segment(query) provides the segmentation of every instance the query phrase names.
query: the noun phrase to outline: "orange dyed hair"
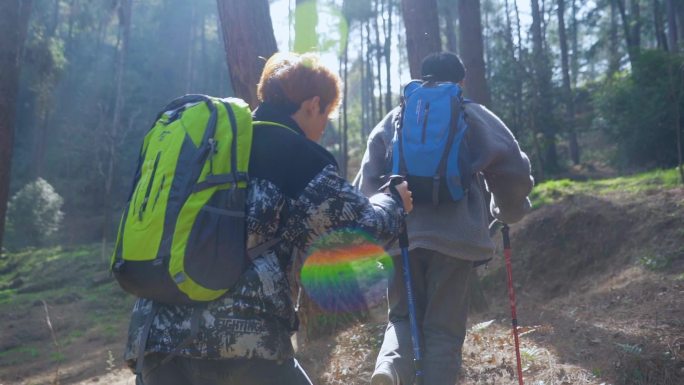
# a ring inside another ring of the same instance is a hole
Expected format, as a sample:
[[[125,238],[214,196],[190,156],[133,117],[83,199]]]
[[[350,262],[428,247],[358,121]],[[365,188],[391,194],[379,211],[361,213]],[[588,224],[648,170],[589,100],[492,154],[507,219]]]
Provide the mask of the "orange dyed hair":
[[[338,75],[320,63],[318,56],[310,53],[303,54],[289,53],[276,53],[267,60],[257,88],[257,96],[261,102],[272,102],[276,104],[292,104],[300,106],[302,102],[316,96],[320,97],[320,105],[321,111],[335,111],[340,103],[340,80]]]

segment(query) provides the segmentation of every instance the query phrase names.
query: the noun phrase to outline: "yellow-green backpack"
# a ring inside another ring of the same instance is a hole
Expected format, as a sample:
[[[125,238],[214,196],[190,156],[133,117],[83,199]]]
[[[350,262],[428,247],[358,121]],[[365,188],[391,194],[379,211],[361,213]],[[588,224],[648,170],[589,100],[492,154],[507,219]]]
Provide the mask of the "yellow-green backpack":
[[[201,95],[186,95],[171,102],[161,111],[144,139],[132,188],[120,222],[116,244],[111,260],[111,269],[123,289],[137,296],[164,303],[177,304],[211,301],[226,293],[235,283],[250,262],[246,248],[245,207],[247,195],[248,167],[252,142],[252,120],[250,108],[244,101],[234,98],[223,99]]]

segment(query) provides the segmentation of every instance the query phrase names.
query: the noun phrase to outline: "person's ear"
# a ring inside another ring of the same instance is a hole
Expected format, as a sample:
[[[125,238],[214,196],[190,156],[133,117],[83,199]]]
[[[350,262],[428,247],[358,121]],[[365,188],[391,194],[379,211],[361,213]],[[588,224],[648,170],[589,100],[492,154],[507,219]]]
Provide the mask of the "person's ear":
[[[309,115],[313,116],[319,114],[320,114],[321,110],[320,109],[320,98],[319,96],[315,96],[304,102],[307,103],[307,111]]]

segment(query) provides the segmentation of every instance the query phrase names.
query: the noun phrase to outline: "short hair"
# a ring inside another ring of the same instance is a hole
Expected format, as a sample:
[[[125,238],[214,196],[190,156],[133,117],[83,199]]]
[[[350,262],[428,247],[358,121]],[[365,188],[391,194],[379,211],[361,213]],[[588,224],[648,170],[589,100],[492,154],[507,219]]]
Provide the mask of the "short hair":
[[[303,54],[289,53],[276,53],[267,60],[257,88],[257,96],[261,102],[271,102],[279,105],[295,107],[293,113],[297,111],[303,102],[316,96],[320,97],[320,105],[321,111],[335,111],[340,103],[340,80],[339,76],[321,63],[317,55],[310,53]]]
[[[430,54],[423,59],[421,66],[421,76],[424,80],[437,81],[447,81],[457,83],[461,81],[465,78],[466,70],[461,60],[456,54],[449,52],[436,52],[431,54]]]

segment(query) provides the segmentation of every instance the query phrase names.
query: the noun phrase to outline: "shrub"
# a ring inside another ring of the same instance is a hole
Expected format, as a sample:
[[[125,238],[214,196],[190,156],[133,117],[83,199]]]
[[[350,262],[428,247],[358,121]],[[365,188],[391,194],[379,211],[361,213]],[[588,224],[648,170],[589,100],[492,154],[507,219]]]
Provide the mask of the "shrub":
[[[635,64],[631,73],[621,73],[608,80],[604,87],[595,95],[594,100],[599,112],[599,125],[618,145],[618,155],[615,161],[619,166],[658,167],[672,167],[677,165],[675,108],[679,108],[680,120],[684,118],[684,58],[661,51],[644,51]]]
[[[26,185],[13,196],[9,202],[7,213],[7,229],[6,246],[10,249],[18,249],[30,246],[44,246],[54,240],[59,230],[64,215],[61,210],[63,199],[46,180],[40,178]]]

